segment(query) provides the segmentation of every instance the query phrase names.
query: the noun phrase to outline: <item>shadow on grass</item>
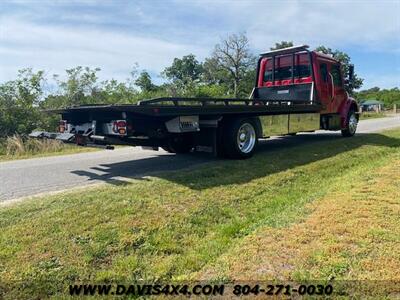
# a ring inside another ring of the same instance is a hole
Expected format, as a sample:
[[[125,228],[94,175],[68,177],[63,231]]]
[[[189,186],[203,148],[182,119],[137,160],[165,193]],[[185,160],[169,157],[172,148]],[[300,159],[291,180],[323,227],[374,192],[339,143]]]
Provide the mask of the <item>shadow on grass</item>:
[[[361,133],[352,138],[343,138],[335,133],[327,133],[323,134],[302,134],[291,137],[281,137],[260,141],[257,153],[249,160],[227,160],[217,159],[205,154],[197,153],[182,155],[165,155],[110,164],[102,164],[92,170],[101,171],[102,175],[86,171],[73,171],[76,175],[84,176],[92,180],[102,181],[113,184],[130,184],[123,178],[130,178],[146,180],[145,176],[152,176],[161,178],[184,185],[197,190],[224,185],[245,183],[257,178],[262,177],[296,167],[332,157],[342,153],[352,151],[360,147],[367,145],[390,147],[400,147],[400,139],[376,133]],[[190,168],[190,172],[171,172],[185,169]]]

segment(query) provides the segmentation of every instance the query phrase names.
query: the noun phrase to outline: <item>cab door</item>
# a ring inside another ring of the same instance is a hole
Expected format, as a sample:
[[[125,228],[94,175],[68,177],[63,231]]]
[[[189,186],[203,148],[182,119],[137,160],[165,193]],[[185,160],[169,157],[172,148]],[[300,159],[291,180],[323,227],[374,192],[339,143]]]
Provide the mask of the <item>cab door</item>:
[[[320,60],[318,64],[318,70],[319,74],[318,78],[319,82],[319,89],[318,89],[320,101],[323,107],[322,108],[322,112],[329,112],[330,110],[332,99],[332,88],[329,75],[329,69],[330,71],[329,64],[327,62]]]
[[[345,99],[346,101],[346,92],[344,88],[343,79],[341,71],[341,67],[340,64],[336,63],[332,63],[330,66],[330,70],[329,75],[331,82],[332,91],[332,95],[331,112],[338,112],[341,104]]]

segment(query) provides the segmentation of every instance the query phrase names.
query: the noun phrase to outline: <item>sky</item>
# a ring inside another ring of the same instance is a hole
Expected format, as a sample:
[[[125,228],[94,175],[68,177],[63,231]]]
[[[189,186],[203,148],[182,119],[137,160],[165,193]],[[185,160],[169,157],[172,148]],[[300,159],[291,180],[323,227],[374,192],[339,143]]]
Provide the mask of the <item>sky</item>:
[[[193,53],[200,61],[210,56],[215,44],[232,33],[245,32],[249,39],[252,52],[256,54],[267,50],[277,42],[284,40],[293,41],[295,45],[307,43],[311,47],[322,45],[349,53],[359,76],[364,79],[363,89],[372,87],[391,88],[400,85],[400,0],[355,0],[351,1],[331,0],[302,1],[218,0],[211,1],[179,0],[167,1],[158,0],[136,1],[121,0],[111,1],[46,0],[16,1],[0,0],[0,82],[16,79],[18,69],[30,67],[36,70],[44,70],[49,78],[54,74],[64,75],[66,69],[78,66],[100,67],[100,79],[126,80],[136,63],[151,74],[156,84],[163,81],[160,72],[172,63],[173,58]]]

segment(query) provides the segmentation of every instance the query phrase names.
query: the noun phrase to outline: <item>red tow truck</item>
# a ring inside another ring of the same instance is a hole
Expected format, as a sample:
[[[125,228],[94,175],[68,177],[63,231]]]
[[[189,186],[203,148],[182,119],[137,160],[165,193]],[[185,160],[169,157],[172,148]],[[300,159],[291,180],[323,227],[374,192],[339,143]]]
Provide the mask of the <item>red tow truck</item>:
[[[309,50],[307,44],[262,53],[258,59],[255,85],[249,99],[191,98],[179,98],[173,97],[144,100],[136,104],[118,105],[88,105],[72,107],[55,111],[63,116],[57,133],[38,131],[31,133],[32,138],[52,138],[68,143],[75,143],[82,146],[94,146],[112,149],[114,145],[125,145],[140,146],[156,150],[160,147],[171,153],[184,153],[192,151],[206,151],[222,157],[235,158],[247,158],[252,156],[257,147],[258,139],[279,135],[292,135],[298,132],[309,132],[321,129],[335,131],[339,129],[344,137],[352,137],[357,129],[359,108],[357,102],[349,96],[345,89],[345,80],[351,82],[354,70],[351,65],[347,79],[343,76],[340,62],[327,55]]]

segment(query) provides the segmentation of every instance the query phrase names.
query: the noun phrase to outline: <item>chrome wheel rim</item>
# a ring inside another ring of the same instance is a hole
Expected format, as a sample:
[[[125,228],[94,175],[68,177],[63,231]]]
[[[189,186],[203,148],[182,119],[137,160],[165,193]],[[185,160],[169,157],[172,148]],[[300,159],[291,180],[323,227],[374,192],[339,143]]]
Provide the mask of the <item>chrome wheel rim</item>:
[[[243,153],[248,153],[252,151],[256,142],[256,136],[254,127],[250,124],[249,123],[246,123],[242,124],[238,131],[237,136],[237,143],[239,150]]]
[[[357,124],[358,122],[356,117],[354,113],[353,112],[350,116],[349,121],[349,131],[352,135],[353,134],[355,133],[357,128]]]

